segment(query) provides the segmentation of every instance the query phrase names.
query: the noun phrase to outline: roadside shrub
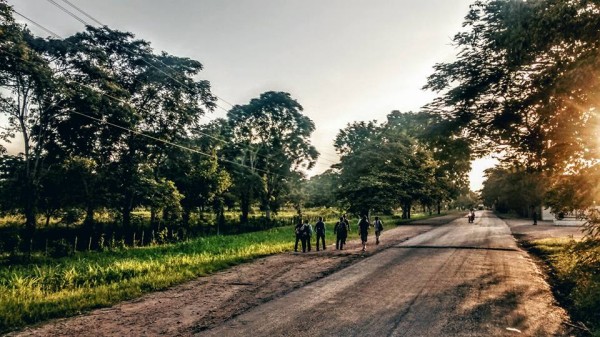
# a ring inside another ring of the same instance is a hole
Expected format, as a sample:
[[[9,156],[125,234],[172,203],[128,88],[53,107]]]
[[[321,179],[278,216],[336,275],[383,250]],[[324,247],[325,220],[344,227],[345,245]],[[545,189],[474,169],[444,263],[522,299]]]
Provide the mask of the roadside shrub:
[[[547,240],[539,240],[535,245],[550,256],[549,262],[555,271],[557,280],[557,284],[572,310],[572,315],[575,320],[582,321],[598,334],[600,334],[600,241],[589,239],[580,242],[572,241],[568,243],[556,244],[548,244]]]
[[[22,243],[22,240],[20,235],[16,233],[10,233],[4,241],[3,246],[4,251],[10,254],[11,255],[16,255],[19,253],[20,247]]]
[[[600,242],[593,240],[588,240],[574,244],[572,248],[567,253],[571,255],[574,260],[572,273],[575,278],[575,288],[572,297],[575,305],[581,313],[585,320],[593,324],[595,329],[600,329]]]
[[[67,227],[72,226],[79,222],[80,222],[80,220],[84,215],[84,211],[80,209],[74,208],[69,208],[64,211],[61,218],[61,223],[65,224]]]
[[[64,239],[59,239],[61,240],[51,242],[51,244],[49,244],[48,251],[49,256],[53,258],[60,258],[68,256],[71,256],[73,253],[73,248],[70,243],[69,243]]]

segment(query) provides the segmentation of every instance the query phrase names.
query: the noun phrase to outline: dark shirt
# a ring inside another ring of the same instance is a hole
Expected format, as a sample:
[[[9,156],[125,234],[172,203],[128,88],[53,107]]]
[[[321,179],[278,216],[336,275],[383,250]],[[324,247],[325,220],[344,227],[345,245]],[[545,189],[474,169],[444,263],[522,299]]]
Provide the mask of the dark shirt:
[[[298,235],[302,234],[301,231],[302,233],[302,228],[303,224],[301,223],[300,223],[295,226],[295,231],[296,235]]]
[[[378,231],[382,231],[383,229],[383,224],[381,220],[376,220],[374,224],[375,230]]]
[[[348,230],[345,222],[341,221],[343,222],[340,222],[336,223],[335,228],[335,232],[340,236],[348,235],[347,234]]]
[[[320,221],[315,224],[315,230],[317,234],[325,234],[325,226],[324,222]]]
[[[368,231],[370,224],[368,220],[361,219],[358,225],[361,234],[368,233]]]

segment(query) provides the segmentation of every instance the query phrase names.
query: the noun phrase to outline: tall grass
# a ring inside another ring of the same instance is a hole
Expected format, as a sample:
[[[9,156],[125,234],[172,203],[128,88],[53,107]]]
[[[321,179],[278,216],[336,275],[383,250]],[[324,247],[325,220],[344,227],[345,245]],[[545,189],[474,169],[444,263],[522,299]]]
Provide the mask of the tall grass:
[[[0,271],[0,332],[50,318],[72,315],[85,310],[110,305],[123,300],[136,297],[145,292],[157,290],[258,257],[290,250],[292,239],[292,228],[278,228],[266,231],[232,236],[217,236],[195,239],[188,242],[168,245],[130,249],[98,253],[81,253],[75,256],[56,260],[45,259],[38,255],[36,264],[1,266]]]
[[[581,241],[563,238],[552,238],[533,241],[532,251],[544,259],[550,267],[554,291],[562,303],[568,308],[573,319],[582,322],[589,327],[593,336],[600,336],[600,242],[588,239]]]

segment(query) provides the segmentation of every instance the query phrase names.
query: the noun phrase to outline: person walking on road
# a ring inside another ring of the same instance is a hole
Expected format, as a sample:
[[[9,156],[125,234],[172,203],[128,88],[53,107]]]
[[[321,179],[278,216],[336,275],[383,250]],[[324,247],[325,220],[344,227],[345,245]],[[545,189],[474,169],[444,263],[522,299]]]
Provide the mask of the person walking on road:
[[[297,252],[298,250],[298,244],[300,240],[302,242],[302,246],[304,249],[305,245],[305,241],[303,238],[303,223],[301,218],[295,226],[295,240],[294,251]]]
[[[361,219],[358,224],[358,227],[361,239],[362,245],[362,251],[366,251],[366,247],[368,232],[368,230],[371,225],[368,220],[366,215],[363,215]]]
[[[313,233],[313,229],[311,225],[306,221],[303,226],[303,236],[304,240],[303,243],[303,252],[305,252],[305,248],[307,247],[309,253],[311,250],[311,238]]]
[[[537,213],[534,209],[533,214],[533,225],[537,225]]]
[[[334,228],[334,234],[336,234],[336,249],[343,250],[343,247],[348,234],[348,228],[345,221],[343,217],[340,217],[339,222],[337,222]]]
[[[326,249],[325,236],[325,225],[321,216],[318,221],[315,225],[316,237],[316,248],[318,252],[319,250],[319,240],[323,241],[322,242],[322,247],[324,251]]]
[[[374,226],[376,238],[376,244],[377,246],[380,242],[380,237],[381,233],[383,230],[383,223],[379,218],[378,216],[375,217]]]
[[[350,234],[350,223],[345,213],[343,216],[343,220],[346,227],[346,236],[344,237],[343,244],[346,245],[346,239],[349,232]]]

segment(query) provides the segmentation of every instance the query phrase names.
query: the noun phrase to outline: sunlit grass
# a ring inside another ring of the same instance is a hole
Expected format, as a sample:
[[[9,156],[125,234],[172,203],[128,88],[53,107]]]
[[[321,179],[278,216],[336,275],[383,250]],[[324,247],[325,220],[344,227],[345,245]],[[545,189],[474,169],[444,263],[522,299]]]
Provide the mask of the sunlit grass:
[[[546,261],[551,271],[551,278],[555,292],[559,299],[569,310],[573,319],[577,321],[582,321],[592,330],[591,335],[600,336],[600,272],[600,244],[593,240],[574,240],[570,238],[549,238],[533,241],[531,249]]]
[[[80,253],[74,257],[52,260],[38,257],[39,263],[35,265],[17,265],[0,267],[0,332],[50,318],[70,315],[93,308],[110,305],[126,299],[134,298],[146,292],[157,290],[255,258],[290,250],[292,246],[292,229],[284,227],[261,232],[231,236],[217,236],[197,239],[178,244],[130,249],[99,253]]]

